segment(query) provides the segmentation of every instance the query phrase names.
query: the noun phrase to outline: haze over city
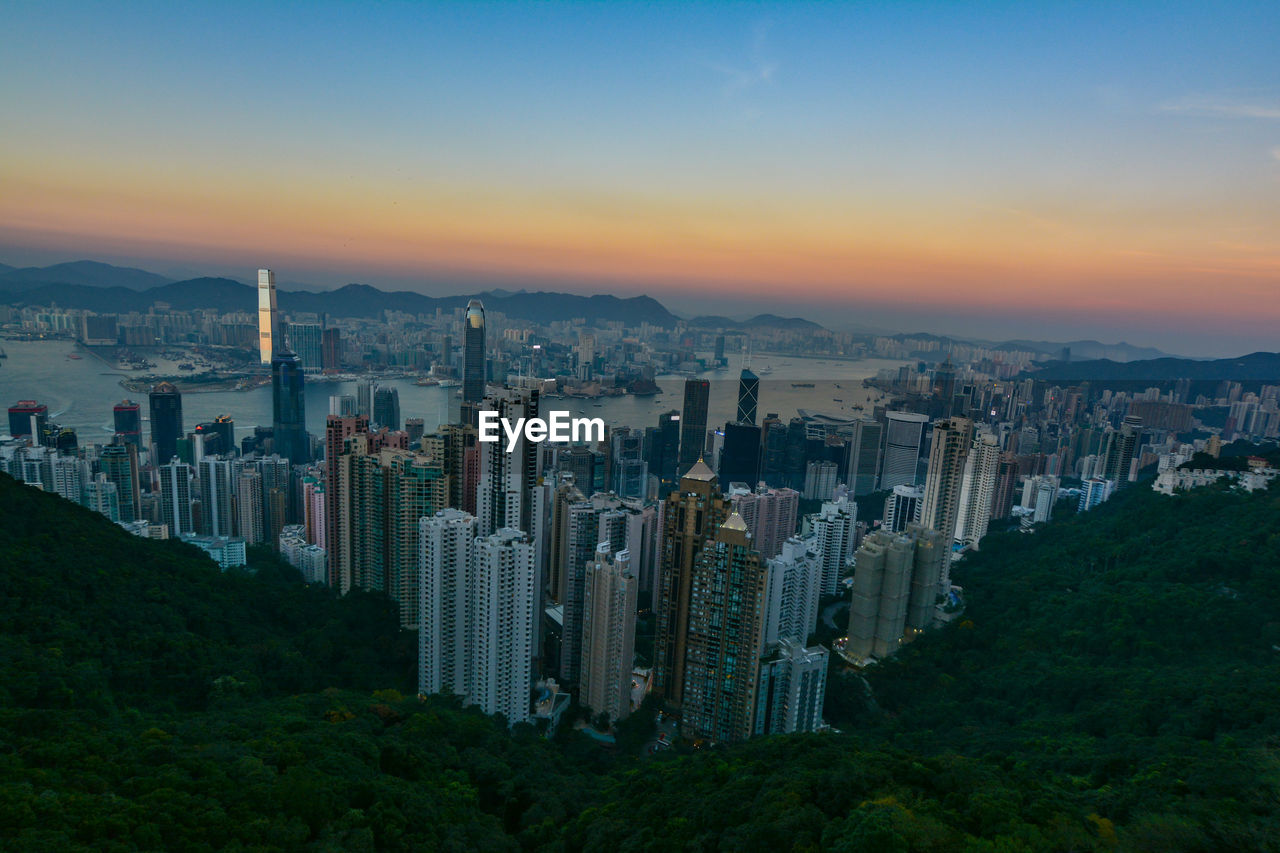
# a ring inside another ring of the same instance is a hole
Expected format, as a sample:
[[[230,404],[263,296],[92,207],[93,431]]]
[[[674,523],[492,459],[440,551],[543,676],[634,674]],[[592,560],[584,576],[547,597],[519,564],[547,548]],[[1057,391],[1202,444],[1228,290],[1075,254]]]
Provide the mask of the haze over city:
[[[246,275],[263,264],[281,270],[281,284],[329,287],[355,281],[440,295],[496,287],[655,296],[675,311],[743,316],[761,309],[827,324],[1006,338],[1125,340],[1187,355],[1222,356],[1274,348],[1280,254],[1280,22],[1273,4],[988,4],[915,4],[513,5],[319,5],[297,9],[228,3],[198,14],[160,4],[10,7],[0,39],[0,107],[8,118],[0,147],[0,261],[18,266],[91,258],[181,275]]]

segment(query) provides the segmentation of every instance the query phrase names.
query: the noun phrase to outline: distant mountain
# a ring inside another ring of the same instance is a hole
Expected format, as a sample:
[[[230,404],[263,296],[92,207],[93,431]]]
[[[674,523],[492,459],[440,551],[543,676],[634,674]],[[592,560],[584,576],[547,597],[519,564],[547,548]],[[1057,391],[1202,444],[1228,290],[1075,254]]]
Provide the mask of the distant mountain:
[[[50,305],[111,313],[148,310],[155,302],[164,302],[176,310],[209,309],[224,311],[256,312],[256,288],[230,279],[205,277],[163,284],[139,291],[120,286],[108,287],[69,283],[47,283],[16,291],[0,292],[0,303],[19,305]],[[521,292],[505,294],[487,293],[479,295],[488,310],[541,324],[577,318],[596,321],[648,322],[656,326],[673,327],[679,320],[657,301],[647,296],[620,298],[609,295],[582,296],[573,294]],[[368,285],[350,284],[333,291],[277,291],[281,310],[297,312],[325,313],[337,317],[372,318],[387,310],[416,314],[463,307],[472,296],[432,297],[408,291],[386,292]]]
[[[689,320],[687,324],[692,327],[708,329],[743,330],[755,328],[768,328],[798,330],[824,330],[823,325],[801,318],[786,318],[768,313],[757,315],[746,320],[738,321],[720,315],[700,315]]]
[[[4,266],[0,274],[0,290],[16,291],[34,289],[49,284],[66,284],[100,288],[120,287],[139,291],[164,285],[173,280],[168,278],[136,268],[119,267],[94,261],[83,260],[42,267],[15,268]]]
[[[1107,359],[1049,363],[1024,375],[1040,380],[1062,382],[1095,381],[1164,381],[1182,379],[1280,382],[1280,353],[1257,352],[1239,357],[1213,360],[1200,360],[1171,357],[1136,361],[1120,362]]]
[[[1121,362],[1178,357],[1155,348],[1131,345],[1125,342],[1114,344],[1105,344],[1095,340],[1080,340],[1064,342],[1054,342],[1023,340],[1013,340],[1003,342],[997,345],[997,349],[1032,351],[1057,356],[1064,347],[1069,349],[1071,359],[1092,360],[1106,359]]]

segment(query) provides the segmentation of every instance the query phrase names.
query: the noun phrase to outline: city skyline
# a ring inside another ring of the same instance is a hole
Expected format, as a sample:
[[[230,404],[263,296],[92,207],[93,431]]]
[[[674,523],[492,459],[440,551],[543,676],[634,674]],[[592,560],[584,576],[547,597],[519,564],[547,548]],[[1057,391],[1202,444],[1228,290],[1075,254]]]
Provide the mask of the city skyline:
[[[1273,349],[1280,248],[1280,77],[1272,57],[1280,16],[1266,4],[1080,7],[796,6],[726,4],[688,8],[543,6],[315,8],[304,23],[287,9],[231,6],[207,13],[199,26],[169,9],[77,10],[73,27],[55,6],[14,9],[0,55],[8,86],[0,103],[17,121],[0,148],[0,261],[31,265],[93,257],[176,273],[273,267],[290,270],[289,280],[326,287],[354,281],[439,294],[508,287],[650,295],[686,314],[731,301],[734,314],[766,310],[851,325],[985,337],[1095,337],[1205,356]]]

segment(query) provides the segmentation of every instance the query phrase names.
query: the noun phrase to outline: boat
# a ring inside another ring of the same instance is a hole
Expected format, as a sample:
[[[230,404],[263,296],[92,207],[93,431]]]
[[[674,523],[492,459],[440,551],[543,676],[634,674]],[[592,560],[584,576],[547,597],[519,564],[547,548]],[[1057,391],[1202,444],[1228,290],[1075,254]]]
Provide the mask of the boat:
[[[790,387],[797,388],[811,388],[815,387],[814,383],[792,383]]]
[[[415,386],[430,387],[441,385],[440,381],[430,377],[421,377],[414,381]]]
[[[78,354],[72,353],[67,356],[70,360],[81,360],[82,356]]]

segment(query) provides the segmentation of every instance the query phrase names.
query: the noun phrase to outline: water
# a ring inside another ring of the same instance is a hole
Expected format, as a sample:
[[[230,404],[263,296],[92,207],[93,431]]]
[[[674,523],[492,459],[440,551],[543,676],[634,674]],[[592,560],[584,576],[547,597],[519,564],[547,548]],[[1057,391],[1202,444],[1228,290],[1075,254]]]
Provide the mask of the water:
[[[51,421],[76,429],[82,443],[108,441],[113,431],[112,407],[126,397],[141,403],[144,419],[147,415],[146,395],[126,391],[119,383],[123,377],[144,375],[147,371],[121,371],[65,340],[27,342],[3,341],[8,358],[0,360],[0,402],[5,408],[20,399],[35,399],[48,405]],[[752,369],[760,375],[759,418],[776,411],[785,421],[801,409],[851,417],[870,412],[879,392],[863,389],[860,381],[884,368],[895,368],[902,362],[876,359],[854,361],[756,354],[752,358]],[[565,409],[575,416],[600,417],[612,426],[654,427],[659,414],[682,407],[684,376],[660,376],[657,381],[664,393],[654,397],[623,396],[596,400],[563,398],[544,401],[547,409]],[[236,424],[238,438],[251,433],[254,426],[272,423],[271,389],[269,385],[250,390],[184,391],[183,396],[184,427],[188,430],[221,414],[230,415]],[[402,418],[422,417],[427,431],[448,420],[451,402],[456,410],[456,388],[421,387],[408,380],[384,380],[378,384],[399,390]],[[704,372],[700,377],[710,380],[709,424],[713,426],[735,419],[740,356],[731,354],[729,370]],[[307,430],[322,435],[330,394],[356,394],[356,382],[307,381],[305,399]],[[813,383],[813,388],[793,388],[792,383]],[[83,355],[78,361],[67,357],[72,353]]]

